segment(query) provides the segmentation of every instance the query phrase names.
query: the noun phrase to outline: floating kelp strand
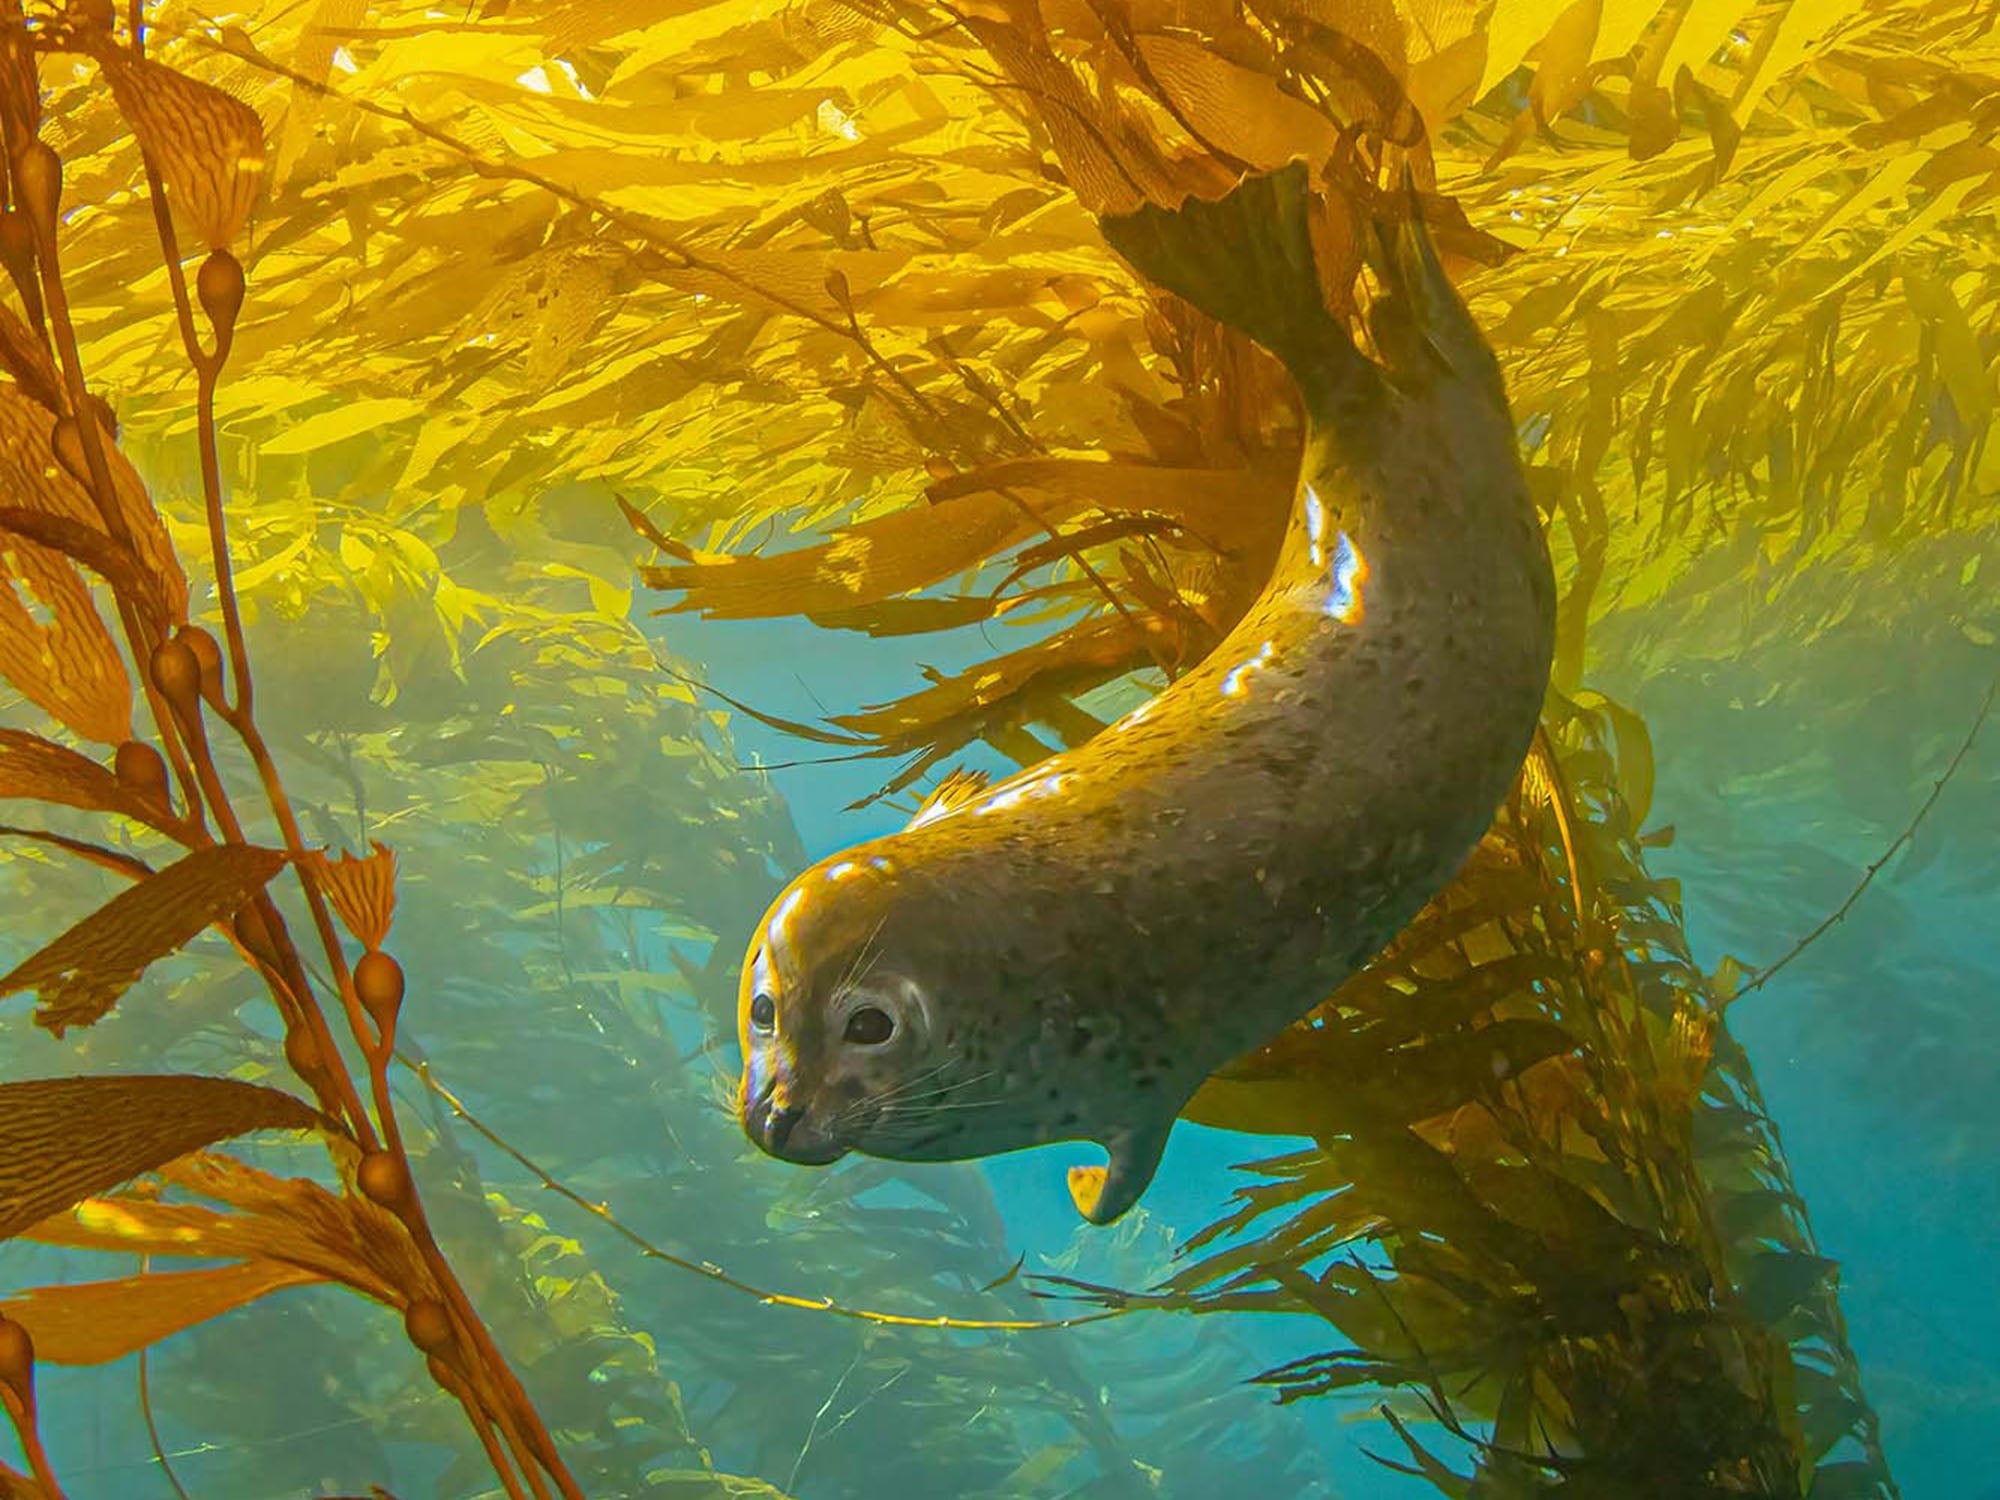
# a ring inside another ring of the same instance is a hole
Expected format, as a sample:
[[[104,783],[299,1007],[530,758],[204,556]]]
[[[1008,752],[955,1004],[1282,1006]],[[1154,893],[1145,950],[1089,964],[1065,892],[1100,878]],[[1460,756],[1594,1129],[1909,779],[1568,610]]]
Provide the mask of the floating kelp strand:
[[[436,1077],[427,1062],[416,1061],[399,1053],[396,1058],[475,1132],[532,1174],[542,1186],[599,1218],[647,1257],[692,1273],[757,1299],[761,1303],[827,1313],[839,1318],[887,1326],[1005,1332],[1040,1331],[1076,1327],[1125,1315],[1125,1307],[1070,1318],[1041,1320],[959,1318],[947,1315],[908,1315],[847,1306],[827,1296],[807,1297],[769,1291],[738,1279],[710,1260],[691,1260],[657,1246],[618,1219],[607,1203],[590,1201],[545,1170],[470,1111],[462,1100]]]

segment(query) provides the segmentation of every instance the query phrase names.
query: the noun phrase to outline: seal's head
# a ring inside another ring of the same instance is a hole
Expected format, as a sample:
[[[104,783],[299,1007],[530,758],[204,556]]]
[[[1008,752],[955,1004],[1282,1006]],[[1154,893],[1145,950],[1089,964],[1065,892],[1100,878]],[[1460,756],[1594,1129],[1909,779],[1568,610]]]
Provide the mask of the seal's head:
[[[789,1161],[823,1165],[855,1148],[877,1156],[940,1160],[962,1154],[933,1127],[951,1115],[927,1108],[950,1094],[956,1065],[928,978],[892,930],[894,877],[885,860],[855,853],[810,868],[779,895],[751,943],[739,990],[738,1022],[745,1067],[738,1103],[746,1133],[765,1152]]]
[[[1071,1192],[1084,1216],[1102,1224],[1125,1212],[1149,1183],[1175,1115],[1199,1077],[1173,1074],[1165,1042],[1125,1033],[1100,1007],[1076,1007],[1049,966],[1072,949],[1046,911],[994,900],[992,891],[900,846],[892,859],[880,840],[822,862],[800,875],[776,900],[750,943],[739,991],[738,1024],[745,1065],[737,1103],[746,1134],[767,1154],[799,1164],[826,1164],[851,1151],[905,1161],[962,1160],[1060,1140],[1097,1139],[1111,1155],[1108,1167],[1072,1170]]]

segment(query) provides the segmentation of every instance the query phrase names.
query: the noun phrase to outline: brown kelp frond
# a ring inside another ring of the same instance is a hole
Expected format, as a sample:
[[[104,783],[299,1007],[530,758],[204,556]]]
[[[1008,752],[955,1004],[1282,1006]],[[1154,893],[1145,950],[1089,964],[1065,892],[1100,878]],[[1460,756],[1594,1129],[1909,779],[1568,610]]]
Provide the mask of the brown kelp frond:
[[[96,1364],[124,1356],[287,1286],[330,1280],[403,1311],[435,1301],[439,1290],[417,1248],[390,1211],[361,1194],[338,1195],[308,1181],[279,1179],[230,1157],[197,1152],[159,1166],[160,1185],[227,1206],[224,1212],[196,1203],[164,1202],[158,1188],[88,1198],[22,1231],[25,1239],[80,1249],[233,1262],[215,1269],[170,1272],[31,1289],[4,1304],[4,1312],[32,1332],[40,1357],[62,1364]]]
[[[36,1021],[60,1038],[67,1027],[94,1025],[152,962],[180,948],[212,924],[229,920],[253,900],[286,862],[280,852],[242,844],[223,844],[195,850],[167,868],[147,875],[0,978],[0,996],[33,989],[38,1000]]]
[[[177,1075],[32,1080],[0,1083],[0,1144],[4,1150],[5,1176],[0,1181],[0,1238],[11,1238],[44,1218],[199,1147],[256,1129],[312,1129],[328,1122],[290,1094],[229,1079]]]
[[[1463,874],[1381,957],[1306,1020],[1204,1086],[1188,1117],[1225,1128],[1314,1139],[1315,1147],[1251,1163],[1234,1211],[1189,1240],[1189,1259],[1146,1298],[1072,1285],[1069,1290],[1110,1306],[1287,1310],[1324,1319],[1349,1345],[1260,1375],[1288,1401],[1377,1383],[1449,1391],[1438,1418],[1474,1450],[1481,1470],[1626,1488],[1672,1478],[1676,1492],[1697,1493],[1746,1472],[1774,1495],[1803,1458],[1871,1494],[1894,1494],[1833,1298],[1832,1263],[1820,1256],[1738,1049],[1686,944],[1675,887],[1645,872],[1619,746],[1634,744],[1632,724],[1558,700],[1546,731],[1562,774],[1534,767]],[[1676,1414],[1634,1450],[1620,1411]],[[1594,873],[1589,907],[1577,907],[1571,835]],[[1815,1445],[1797,1450],[1792,1402]]]
[[[369,952],[381,949],[389,934],[395,906],[395,857],[392,850],[377,840],[368,855],[358,857],[343,851],[336,859],[321,850],[309,850],[305,860],[345,930]]]
[[[186,847],[164,868],[54,828],[23,832],[112,869],[132,883],[0,975],[0,993],[36,992],[38,1022],[54,1034],[97,1024],[146,971],[212,926],[224,930],[267,985],[289,1068],[321,1105],[236,1079],[179,1073],[41,1080],[0,1084],[0,1232],[10,1235],[146,1171],[232,1204],[275,1232],[236,1238],[241,1265],[33,1290],[0,1312],[0,1386],[41,1492],[61,1495],[35,1433],[34,1358],[91,1364],[118,1357],[304,1280],[337,1279],[404,1311],[406,1331],[443,1389],[461,1402],[509,1495],[582,1494],[438,1247],[419,1205],[385,1073],[404,985],[397,961],[381,951],[392,899],[386,850],[358,866],[309,858],[295,808],[257,718],[218,462],[216,397],[246,293],[245,271],[231,252],[260,189],[266,153],[262,118],[239,98],[143,54],[141,35],[115,36],[109,12],[33,27],[18,7],[0,8],[0,200],[7,204],[0,257],[26,314],[0,317],[0,500],[0,676],[77,737],[117,747],[110,769],[44,737],[9,728],[0,739],[0,796],[91,814],[118,813]],[[95,69],[139,148],[183,353],[194,374],[200,488],[224,640],[187,621],[188,588],[165,520],[117,444],[118,428],[83,355],[72,213],[63,209],[64,160],[43,136],[36,56],[46,52]],[[305,1182],[280,1183],[243,1164],[183,1154],[250,1129],[316,1127],[349,1174],[339,1195]],[[369,1111],[267,885],[292,864],[354,1039],[370,1062]],[[279,848],[253,841],[217,760],[222,731],[254,768]],[[127,1250],[143,1219],[169,1210],[144,1198],[109,1210],[113,1247]],[[181,1222],[152,1251],[215,1256],[225,1238]],[[210,247],[190,292],[177,237],[187,227]],[[369,950],[351,972],[332,918],[336,909]],[[105,584],[125,653],[80,570]],[[142,709],[158,749],[134,732]]]

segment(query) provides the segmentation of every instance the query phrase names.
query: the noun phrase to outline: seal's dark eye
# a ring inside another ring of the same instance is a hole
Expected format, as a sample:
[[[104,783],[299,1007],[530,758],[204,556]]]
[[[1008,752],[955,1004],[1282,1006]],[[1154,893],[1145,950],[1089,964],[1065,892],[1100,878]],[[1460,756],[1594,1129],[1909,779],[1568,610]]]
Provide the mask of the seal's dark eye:
[[[759,993],[753,997],[750,1010],[750,1018],[753,1029],[767,1033],[773,1029],[775,1018],[775,1002],[769,994]]]
[[[862,1045],[879,1045],[888,1041],[894,1032],[894,1022],[887,1012],[873,1006],[862,1006],[853,1011],[848,1018],[844,1034],[846,1041]]]

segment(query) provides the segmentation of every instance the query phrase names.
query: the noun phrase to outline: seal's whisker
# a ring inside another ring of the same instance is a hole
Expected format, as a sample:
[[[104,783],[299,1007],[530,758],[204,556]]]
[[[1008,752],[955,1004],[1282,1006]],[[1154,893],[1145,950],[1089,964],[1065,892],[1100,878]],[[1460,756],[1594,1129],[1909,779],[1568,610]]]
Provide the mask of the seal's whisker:
[[[864,1111],[873,1111],[878,1118],[894,1113],[913,1114],[941,1107],[963,1107],[965,1102],[947,1103],[950,1095],[961,1092],[994,1076],[994,1071],[990,1070],[922,1093],[912,1093],[906,1089],[857,1101],[844,1115],[850,1113],[857,1117]]]
[[[868,941],[861,950],[852,984],[858,986],[870,976],[881,959],[883,951],[877,942],[887,920],[886,912],[878,921]]]
[[[940,1099],[972,1087],[993,1077],[997,1070],[988,1070],[946,1084],[919,1094],[913,1094],[908,1087],[877,1096],[870,1102],[878,1104],[890,1103],[901,1105],[920,1103],[926,1100]],[[934,1076],[939,1069],[932,1069],[929,1076]]]
[[[920,1119],[927,1113],[938,1109],[981,1107],[1002,1101],[950,1101],[949,1096],[986,1081],[996,1075],[997,1070],[988,1070],[919,1093],[918,1087],[945,1069],[949,1064],[943,1063],[918,1074],[887,1093],[863,1098],[843,1108],[834,1118],[831,1127],[836,1130],[870,1120],[877,1123],[906,1118]]]
[[[863,982],[881,956],[877,943],[889,914],[885,911],[878,919],[866,939],[858,946],[841,979],[835,983],[830,993],[834,998],[843,995]]]
[[[873,1096],[874,1103],[906,1099],[916,1094],[924,1086],[951,1068],[953,1060],[946,1058],[930,1068],[924,1069],[899,1083],[896,1087]],[[961,1080],[939,1086],[944,1093],[965,1087],[993,1076],[991,1070]]]
[[[917,1116],[948,1111],[960,1111],[995,1107],[1005,1101],[997,1099],[981,1099],[977,1100],[949,1100],[923,1101],[913,1104],[895,1105],[880,1113],[901,1116]]]
[[[950,1060],[946,1059],[927,1069],[921,1071],[902,1081],[895,1087],[860,1102],[876,1104],[894,1101],[909,1097],[950,1067]]]

